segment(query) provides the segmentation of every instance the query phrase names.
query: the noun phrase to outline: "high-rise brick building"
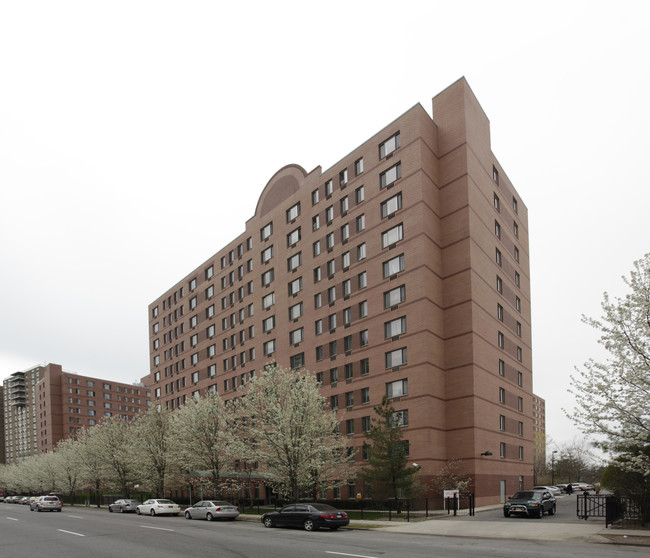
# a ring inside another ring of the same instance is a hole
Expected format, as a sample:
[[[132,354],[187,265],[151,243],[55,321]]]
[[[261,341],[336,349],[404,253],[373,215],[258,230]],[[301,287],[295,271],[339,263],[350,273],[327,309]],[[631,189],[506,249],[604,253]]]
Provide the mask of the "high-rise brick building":
[[[262,190],[254,215],[246,221],[245,232],[221,248],[149,306],[152,401],[172,409],[211,389],[228,398],[267,362],[313,370],[322,384],[322,392],[339,413],[342,433],[348,436],[350,445],[360,450],[375,406],[387,395],[401,414],[412,460],[421,466],[425,482],[449,459],[460,459],[463,470],[474,477],[478,505],[498,501],[532,480],[533,440],[529,258],[527,209],[491,150],[489,122],[465,79],[461,79],[434,97],[432,119],[419,103],[329,168],[307,171],[295,164],[280,169]],[[353,495],[358,488],[351,483],[341,497]],[[361,467],[363,451],[355,457]]]
[[[95,378],[65,371],[57,364],[43,364],[24,371],[16,372],[3,381],[4,395],[4,430],[5,444],[4,453],[7,463],[16,463],[30,456],[53,451],[59,440],[76,435],[80,428],[94,426],[104,415],[132,419],[140,412],[146,412],[150,404],[150,389],[145,384],[133,385]]]

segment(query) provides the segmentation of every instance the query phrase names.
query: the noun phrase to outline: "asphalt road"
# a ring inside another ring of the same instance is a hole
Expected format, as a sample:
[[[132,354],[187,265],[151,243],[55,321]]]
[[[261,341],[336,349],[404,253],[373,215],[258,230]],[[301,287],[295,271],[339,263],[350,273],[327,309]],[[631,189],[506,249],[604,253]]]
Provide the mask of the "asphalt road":
[[[0,504],[0,558],[22,558],[40,556],[51,558],[173,558],[184,556],[208,556],[218,558],[334,558],[338,556],[362,558],[415,558],[435,556],[461,558],[493,556],[538,558],[569,556],[588,556],[592,558],[609,558],[647,556],[647,548],[592,544],[575,544],[555,542],[537,543],[503,540],[397,534],[364,530],[347,529],[336,531],[307,532],[297,529],[266,529],[258,521],[210,522],[195,520],[189,521],[181,517],[155,517],[110,513],[105,510],[65,507],[63,512],[32,513],[27,506]]]

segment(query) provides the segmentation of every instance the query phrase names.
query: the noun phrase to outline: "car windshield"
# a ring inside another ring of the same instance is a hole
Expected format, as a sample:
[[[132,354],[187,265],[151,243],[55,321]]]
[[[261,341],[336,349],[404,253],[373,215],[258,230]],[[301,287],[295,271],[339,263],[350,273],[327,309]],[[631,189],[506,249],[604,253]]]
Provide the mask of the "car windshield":
[[[175,503],[170,500],[162,499],[164,500],[157,500],[158,504],[173,504]]]
[[[215,507],[224,506],[229,506],[233,505],[229,503],[224,501],[212,501],[210,502],[207,503]]]
[[[523,491],[516,493],[513,497],[513,499],[534,499],[542,497],[540,492],[532,491]]]

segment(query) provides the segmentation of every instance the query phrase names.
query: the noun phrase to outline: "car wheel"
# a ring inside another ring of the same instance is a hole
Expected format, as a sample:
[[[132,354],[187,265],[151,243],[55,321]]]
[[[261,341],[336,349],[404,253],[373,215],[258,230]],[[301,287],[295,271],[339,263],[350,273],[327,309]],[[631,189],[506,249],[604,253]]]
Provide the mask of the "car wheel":
[[[121,506],[120,511],[121,513],[125,513],[126,511],[123,506],[122,508]]]
[[[264,519],[263,523],[265,527],[270,528],[274,527],[274,525],[272,519],[269,517],[268,517]]]
[[[191,518],[191,514],[189,512],[185,512],[184,517],[188,520],[192,519]]]
[[[510,515],[509,511],[505,510],[503,512],[504,517],[508,518]]]
[[[317,530],[317,528],[313,521],[314,520],[308,519],[304,522],[303,526],[306,531],[310,531]]]
[[[150,511],[150,516],[155,516],[156,514],[155,510],[152,508]]]
[[[214,518],[212,514],[208,512],[206,515],[206,520],[209,521],[213,521]]]
[[[137,515],[141,515],[141,512],[139,508],[136,508],[136,513]]]
[[[553,516],[556,512],[556,505],[554,504],[549,510],[548,512],[549,516]]]
[[[537,516],[538,519],[542,519],[543,517],[544,512],[543,507],[540,507],[538,511]]]
[[[113,513],[113,511],[112,507],[109,506],[108,509],[109,512],[112,513]]]

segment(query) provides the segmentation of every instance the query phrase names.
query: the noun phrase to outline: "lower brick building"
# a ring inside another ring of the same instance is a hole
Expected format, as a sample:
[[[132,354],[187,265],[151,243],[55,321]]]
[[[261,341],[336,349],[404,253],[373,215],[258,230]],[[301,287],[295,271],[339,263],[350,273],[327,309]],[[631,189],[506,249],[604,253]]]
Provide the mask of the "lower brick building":
[[[33,367],[24,371],[16,372],[3,381],[4,431],[5,444],[4,453],[6,463],[17,463],[30,456],[52,451],[61,439],[74,436],[83,428],[93,426],[105,416],[133,419],[138,413],[146,412],[150,404],[150,391],[146,384],[133,385],[81,375],[63,370],[61,365],[49,363]]]
[[[245,231],[190,272],[149,305],[152,402],[174,409],[212,389],[228,399],[268,362],[313,371],[322,385],[322,392],[340,416],[342,434],[348,436],[359,466],[363,467],[362,447],[375,406],[387,395],[401,414],[411,459],[420,466],[424,485],[448,460],[458,459],[464,472],[473,476],[478,505],[497,502],[533,480],[533,428],[529,262],[527,209],[491,150],[489,122],[464,77],[434,97],[432,117],[418,103],[325,171],[320,166],[309,172],[296,164],[282,167],[262,190],[254,215],[245,222]],[[340,497],[353,497],[359,489],[352,478]]]

